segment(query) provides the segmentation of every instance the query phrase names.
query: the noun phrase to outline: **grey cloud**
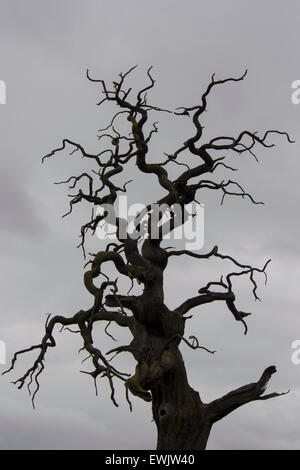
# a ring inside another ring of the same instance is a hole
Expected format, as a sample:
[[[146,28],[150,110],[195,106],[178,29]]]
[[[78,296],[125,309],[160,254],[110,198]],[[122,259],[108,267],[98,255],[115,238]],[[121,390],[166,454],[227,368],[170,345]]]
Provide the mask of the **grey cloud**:
[[[210,97],[208,114],[204,117],[205,137],[235,135],[244,129],[262,132],[269,128],[286,129],[297,142],[290,146],[283,137],[274,136],[275,148],[257,150],[260,163],[243,156],[229,159],[239,172],[220,171],[219,178],[236,178],[258,200],[265,200],[265,206],[254,206],[247,200],[229,198],[220,207],[220,195],[204,193],[197,198],[205,203],[205,251],[218,243],[222,252],[231,254],[242,261],[260,265],[271,257],[268,286],[258,285],[264,303],[253,302],[250,286],[238,285],[240,306],[253,310],[246,338],[240,324],[219,304],[194,312],[186,333],[196,334],[203,345],[217,349],[218,353],[212,357],[182,347],[191,383],[208,402],[233,388],[257,379],[264,367],[274,362],[278,367],[278,374],[272,378],[269,389],[281,391],[291,388],[290,394],[272,401],[248,405],[218,424],[212,433],[209,448],[299,449],[299,366],[291,364],[291,342],[300,337],[298,285],[299,272],[298,237],[299,166],[298,151],[300,107],[291,104],[291,82],[299,77],[298,57],[295,51],[299,36],[299,3],[291,0],[288,9],[283,2],[190,1],[188,5],[169,1],[148,3],[135,0],[110,3],[92,0],[85,4],[76,0],[44,2],[29,1],[2,2],[0,24],[1,79],[7,83],[7,104],[0,106],[1,132],[1,175],[0,190],[1,230],[1,314],[0,337],[7,342],[9,354],[40,339],[46,312],[71,314],[92,302],[82,284],[83,255],[76,248],[80,223],[89,215],[77,208],[69,219],[59,220],[68,207],[67,189],[53,186],[53,182],[79,172],[85,162],[77,156],[59,155],[41,166],[41,157],[68,137],[83,144],[92,151],[98,148],[97,130],[108,122],[110,109],[97,107],[99,88],[85,79],[86,67],[95,76],[110,80],[136,63],[141,66],[131,80],[136,87],[145,80],[145,68],[153,64],[158,86],[153,91],[153,102],[172,108],[196,103],[214,71],[217,77],[238,76],[248,67],[248,75],[242,83],[222,86]],[[80,372],[79,340],[66,333],[57,334],[58,346],[48,357],[35,412],[31,410],[29,397],[13,388],[6,376],[2,377],[0,413],[1,419],[0,448],[155,448],[155,436],[150,407],[134,399],[134,413],[130,416],[122,390],[118,388],[120,407],[115,409],[109,399],[109,391],[104,384],[97,399],[92,384]],[[170,264],[166,281],[166,302],[173,307],[196,293],[200,286],[231,267],[179,258]],[[159,116],[161,130],[151,145],[151,159],[158,161],[163,151],[173,152],[191,131],[191,124],[182,118],[172,122],[168,116]],[[158,186],[155,179],[139,177],[133,182],[131,200],[149,202]],[[99,339],[105,351],[111,347],[107,337],[99,332]],[[18,365],[15,377],[30,363],[31,355]],[[122,366],[131,369],[134,365],[124,357]],[[100,245],[98,240],[89,240],[91,250]],[[122,343],[124,332],[114,331]]]

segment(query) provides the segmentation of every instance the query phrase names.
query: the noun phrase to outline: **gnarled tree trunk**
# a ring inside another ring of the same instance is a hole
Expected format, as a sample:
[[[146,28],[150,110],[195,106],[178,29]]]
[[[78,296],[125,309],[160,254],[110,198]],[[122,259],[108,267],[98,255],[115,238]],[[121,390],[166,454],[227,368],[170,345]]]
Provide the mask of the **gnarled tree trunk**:
[[[208,419],[206,407],[202,402],[198,393],[190,387],[188,383],[184,364],[180,352],[176,351],[173,356],[173,367],[164,376],[160,382],[151,390],[152,394],[152,406],[154,419],[157,427],[157,449],[190,450],[204,450],[210,433],[211,425]]]
[[[205,298],[205,302],[210,301],[205,294],[192,299],[173,311],[169,310],[164,303],[163,282],[163,272],[167,264],[167,253],[150,240],[144,242],[143,251],[144,258],[148,265],[140,268],[137,278],[144,284],[144,290],[142,295],[138,297],[126,297],[106,296],[106,304],[113,307],[120,302],[130,308],[134,314],[130,328],[133,335],[133,339],[127,350],[131,352],[137,361],[136,373],[128,380],[126,385],[133,394],[147,401],[152,401],[153,416],[157,429],[157,450],[201,450],[205,449],[212,425],[238,407],[253,400],[264,399],[279,395],[277,393],[261,396],[271,375],[276,371],[274,366],[267,368],[258,382],[247,385],[231,392],[223,397],[208,404],[202,402],[198,392],[192,389],[189,385],[183,359],[178,346],[182,340],[194,349],[204,349],[209,352],[213,352],[199,345],[195,337],[190,337],[197,342],[191,343],[184,338],[185,320],[184,313],[197,304],[202,304],[198,297]],[[212,300],[220,299],[229,300],[234,305],[231,297],[224,297],[224,294],[216,293]],[[217,253],[216,248],[211,253]]]

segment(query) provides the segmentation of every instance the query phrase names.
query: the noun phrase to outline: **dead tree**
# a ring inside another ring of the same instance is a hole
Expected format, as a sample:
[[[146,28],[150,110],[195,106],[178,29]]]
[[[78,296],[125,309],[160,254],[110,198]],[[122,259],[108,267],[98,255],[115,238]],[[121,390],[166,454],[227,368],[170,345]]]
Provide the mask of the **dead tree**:
[[[233,257],[222,254],[216,245],[206,254],[183,250],[175,250],[161,247],[165,234],[187,221],[186,206],[196,200],[196,194],[204,188],[220,191],[223,200],[225,196],[238,196],[260,205],[238,182],[231,180],[216,181],[213,177],[217,166],[233,170],[219,153],[251,154],[255,158],[255,147],[274,147],[268,140],[275,134],[280,134],[292,141],[286,132],[268,130],[261,137],[257,132],[243,131],[237,137],[220,136],[203,143],[201,118],[207,107],[208,96],[216,86],[243,80],[246,72],[241,77],[216,80],[214,74],[196,106],[184,106],[172,111],[148,103],[147,94],[155,85],[150,68],[147,72],[149,83],[131,98],[132,90],[124,85],[134,67],[124,74],[119,75],[109,88],[104,80],[92,78],[87,71],[87,78],[99,86],[102,96],[98,106],[108,103],[118,107],[107,128],[100,130],[99,140],[109,142],[109,147],[104,146],[99,153],[90,154],[78,143],[64,138],[61,146],[44,157],[43,161],[63,150],[71,150],[71,154],[77,153],[93,164],[93,169],[63,181],[76,191],[71,197],[69,214],[75,205],[84,202],[94,207],[115,208],[119,193],[127,191],[127,182],[122,186],[113,181],[115,175],[120,175],[128,162],[134,161],[139,171],[149,175],[149,180],[156,179],[166,193],[155,203],[160,206],[171,208],[177,205],[183,210],[180,217],[170,209],[168,225],[161,223],[163,213],[156,220],[150,203],[136,218],[134,234],[127,233],[127,221],[105,209],[101,214],[93,212],[91,219],[81,227],[81,246],[85,255],[85,238],[88,231],[94,233],[100,221],[105,221],[115,225],[116,241],[108,243],[105,250],[91,255],[84,276],[84,284],[93,299],[91,307],[81,309],[70,317],[57,315],[48,317],[42,342],[15,353],[8,372],[13,369],[20,354],[36,350],[38,355],[32,366],[15,383],[20,389],[26,384],[35,386],[32,396],[33,403],[39,388],[39,377],[44,369],[45,356],[49,348],[55,347],[54,329],[58,324],[63,328],[75,326],[82,337],[83,349],[88,353],[94,369],[88,373],[96,383],[101,378],[108,379],[113,404],[117,406],[114,384],[116,380],[123,382],[127,400],[131,409],[130,393],[152,404],[153,417],[157,428],[157,449],[194,450],[205,449],[212,425],[244,404],[257,400],[264,400],[284,394],[280,393],[264,394],[268,381],[276,370],[275,366],[267,367],[257,381],[241,387],[209,403],[203,403],[198,392],[190,388],[183,359],[179,347],[182,341],[192,348],[214,353],[201,345],[195,336],[185,338],[185,323],[191,317],[187,315],[191,310],[213,302],[222,302],[237,321],[247,330],[245,319],[250,313],[242,312],[236,302],[234,280],[239,276],[248,276],[254,298],[258,300],[256,274],[261,272],[266,276],[268,261],[260,268],[239,262]],[[164,302],[164,273],[170,258],[177,256],[192,257],[199,260],[215,258],[231,262],[234,268],[220,279],[199,287],[197,295],[186,300],[171,311]],[[149,127],[147,118],[154,112],[172,113],[175,119],[189,119],[192,126],[191,137],[159,163],[150,163],[149,146],[152,138],[158,131],[157,123]],[[132,343],[112,349],[105,354],[93,341],[93,330],[98,322],[113,322],[123,328],[128,328],[132,335]],[[132,295],[119,292],[117,281],[104,274],[103,267],[111,261],[118,273],[143,286],[142,295]],[[131,353],[137,363],[134,375],[122,372],[113,365],[111,354]],[[170,178],[168,169],[176,163],[181,173],[174,179]],[[119,132],[119,119],[127,127],[128,133]],[[187,165],[184,161],[187,154],[193,158],[194,165]],[[146,218],[146,227],[141,231],[142,216]],[[151,236],[154,227],[159,236]],[[105,279],[96,285],[102,275]]]

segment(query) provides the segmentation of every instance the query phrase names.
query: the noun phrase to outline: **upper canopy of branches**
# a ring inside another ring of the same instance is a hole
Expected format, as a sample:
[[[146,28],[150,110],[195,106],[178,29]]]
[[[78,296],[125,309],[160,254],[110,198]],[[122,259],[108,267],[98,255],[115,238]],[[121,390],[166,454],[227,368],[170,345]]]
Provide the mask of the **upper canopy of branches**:
[[[102,98],[97,104],[100,106],[107,102],[113,102],[119,109],[113,116],[107,127],[99,130],[98,141],[111,141],[109,146],[104,145],[100,152],[93,154],[88,153],[81,145],[68,139],[64,139],[61,147],[55,149],[43,158],[44,160],[69,147],[72,153],[79,152],[83,157],[95,161],[96,167],[91,173],[85,172],[59,183],[69,183],[69,188],[74,189],[84,180],[88,181],[87,192],[80,188],[77,193],[71,195],[69,214],[75,205],[84,200],[94,206],[101,206],[105,204],[115,204],[119,192],[126,192],[129,181],[118,187],[112,180],[114,176],[121,173],[128,162],[134,158],[140,172],[156,175],[159,184],[167,193],[156,203],[170,206],[176,203],[183,207],[195,199],[197,191],[205,188],[221,191],[223,201],[227,194],[247,198],[255,204],[259,204],[237,181],[229,180],[216,181],[210,177],[219,166],[223,166],[234,171],[235,170],[224,162],[225,156],[218,157],[219,151],[231,151],[239,154],[248,153],[257,158],[254,152],[255,146],[274,147],[269,138],[274,134],[282,134],[292,143],[288,133],[270,129],[260,136],[255,132],[246,130],[235,136],[218,136],[207,142],[202,142],[202,133],[203,127],[200,120],[208,105],[208,97],[216,86],[230,82],[238,82],[245,78],[247,71],[241,77],[216,80],[214,74],[207,88],[200,98],[200,103],[191,107],[182,106],[173,111],[148,103],[148,92],[154,87],[155,81],[152,76],[150,67],[147,72],[149,83],[136,93],[134,99],[132,89],[126,87],[126,80],[136,67],[132,67],[128,72],[119,74],[118,80],[112,82],[112,87],[108,87],[104,80],[92,78],[87,70],[87,76],[89,80],[99,85]],[[146,134],[145,127],[151,112],[164,112],[190,119],[194,130],[193,134],[177,149],[171,154],[164,154],[166,158],[159,163],[148,163],[148,145],[153,135],[158,132],[157,122],[153,123],[152,129]],[[94,232],[98,224],[106,216],[97,214],[81,228],[81,246],[84,250],[85,233],[89,230]],[[119,115],[128,120],[130,128],[127,135],[122,135],[115,126]],[[169,176],[168,165],[171,163],[185,167],[178,177],[172,180]],[[186,164],[186,151],[195,157],[195,163],[191,167]],[[139,215],[136,226],[147,211],[150,219],[151,203],[145,211]],[[117,228],[122,221],[116,219]],[[190,182],[194,178],[198,178],[197,182]],[[173,221],[171,229],[177,224]]]

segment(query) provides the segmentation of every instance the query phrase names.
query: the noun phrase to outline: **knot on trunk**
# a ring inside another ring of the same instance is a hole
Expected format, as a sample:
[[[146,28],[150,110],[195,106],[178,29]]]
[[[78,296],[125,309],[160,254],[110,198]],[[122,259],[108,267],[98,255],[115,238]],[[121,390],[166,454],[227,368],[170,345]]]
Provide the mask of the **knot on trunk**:
[[[151,401],[152,399],[151,394],[149,390],[153,389],[156,384],[162,379],[165,373],[169,371],[172,367],[174,360],[173,362],[172,352],[164,350],[160,358],[155,360],[150,364],[146,361],[142,361],[137,365],[135,373],[126,383],[126,385],[132,394],[146,401]]]

